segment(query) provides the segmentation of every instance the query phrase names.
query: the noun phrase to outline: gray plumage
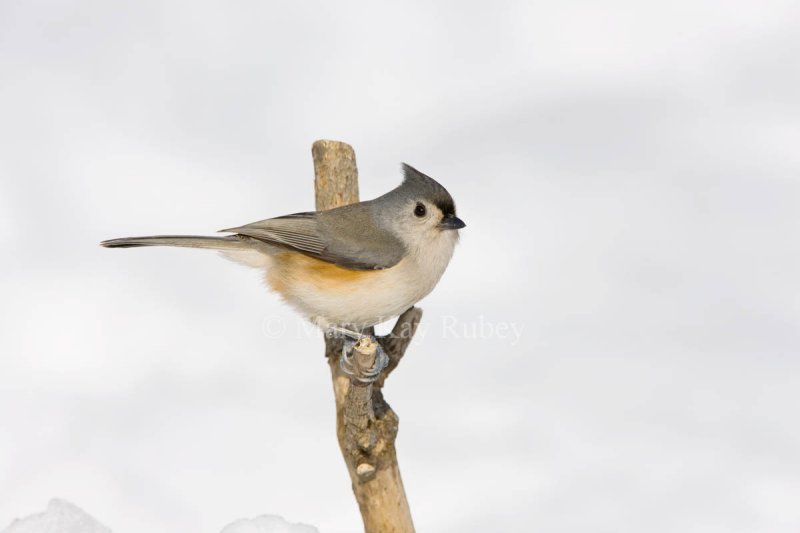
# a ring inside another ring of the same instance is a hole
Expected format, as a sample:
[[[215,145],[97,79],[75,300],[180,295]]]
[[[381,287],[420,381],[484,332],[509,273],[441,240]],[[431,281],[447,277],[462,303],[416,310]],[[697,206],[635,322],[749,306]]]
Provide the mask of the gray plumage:
[[[229,250],[257,249],[265,244],[286,248],[350,269],[363,270],[387,269],[397,264],[408,252],[401,236],[402,226],[397,224],[400,216],[411,216],[416,199],[424,200],[437,207],[445,217],[455,218],[454,202],[447,190],[431,178],[404,163],[404,181],[399,187],[376,199],[325,211],[298,213],[264,220],[222,231],[236,235],[221,237],[177,236],[134,237],[109,240],[100,244],[106,247],[128,247],[162,245]]]
[[[125,248],[151,246],[168,246],[212,249],[223,250],[241,250],[247,246],[241,240],[235,236],[219,237],[197,236],[165,235],[160,236],[153,236],[120,238],[108,240],[101,242],[102,246],[110,248]]]
[[[380,206],[371,201],[345,206],[327,211],[299,213],[260,221],[240,227],[227,229],[222,231],[244,235],[274,245],[285,247],[340,266],[357,270],[384,269],[395,265],[404,255],[403,243],[387,228],[381,226],[379,212]]]

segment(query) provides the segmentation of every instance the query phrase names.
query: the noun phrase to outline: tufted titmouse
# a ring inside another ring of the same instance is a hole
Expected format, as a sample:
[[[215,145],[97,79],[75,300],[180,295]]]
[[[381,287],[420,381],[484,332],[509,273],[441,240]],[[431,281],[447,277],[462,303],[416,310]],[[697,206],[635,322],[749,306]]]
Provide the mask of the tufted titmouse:
[[[325,211],[299,213],[269,219],[221,231],[235,234],[221,237],[189,236],[155,236],[112,239],[101,243],[104,247],[172,246],[216,249],[238,262],[265,270],[268,285],[301,314],[325,330],[346,329],[359,331],[402,313],[433,290],[451,259],[460,229],[466,224],[456,216],[453,199],[444,187],[428,176],[404,164],[404,180],[400,186],[378,198]]]

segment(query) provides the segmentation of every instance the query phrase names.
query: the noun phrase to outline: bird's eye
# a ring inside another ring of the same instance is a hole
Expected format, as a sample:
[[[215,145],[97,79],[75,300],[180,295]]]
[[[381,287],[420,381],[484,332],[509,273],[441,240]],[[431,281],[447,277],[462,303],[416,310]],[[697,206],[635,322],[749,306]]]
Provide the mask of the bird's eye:
[[[425,206],[421,203],[417,203],[415,207],[414,214],[418,217],[422,217],[426,215],[426,210]]]

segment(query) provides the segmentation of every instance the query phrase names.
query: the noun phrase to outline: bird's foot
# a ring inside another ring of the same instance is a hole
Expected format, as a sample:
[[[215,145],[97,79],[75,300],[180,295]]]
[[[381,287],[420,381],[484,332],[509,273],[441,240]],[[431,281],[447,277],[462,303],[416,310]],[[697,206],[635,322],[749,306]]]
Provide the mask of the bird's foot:
[[[340,368],[345,374],[362,383],[373,383],[389,363],[389,358],[374,336],[363,334],[358,334],[358,338],[354,340],[345,340],[340,361]]]
[[[325,328],[327,335],[334,338],[338,336],[344,338],[347,343],[347,339],[351,339],[351,342],[358,341],[364,334],[361,332],[356,331],[342,327],[329,325]]]

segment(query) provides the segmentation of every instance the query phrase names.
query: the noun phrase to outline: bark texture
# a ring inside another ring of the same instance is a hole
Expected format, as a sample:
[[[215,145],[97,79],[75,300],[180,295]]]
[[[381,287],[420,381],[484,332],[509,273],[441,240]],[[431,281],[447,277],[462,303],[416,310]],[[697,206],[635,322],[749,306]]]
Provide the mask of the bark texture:
[[[331,370],[336,406],[337,437],[352,483],[352,488],[360,509],[366,533],[414,533],[414,528],[398,465],[395,446],[399,422],[398,417],[383,397],[382,388],[388,375],[396,368],[411,341],[421,319],[422,311],[417,308],[411,308],[401,315],[391,333],[381,337],[367,337],[349,349],[344,363],[349,373],[342,371],[343,338],[336,337],[326,338],[326,356]],[[315,172],[316,209],[321,210],[329,209],[358,201],[357,170],[354,151],[350,145],[341,142],[321,140],[314,143],[312,150]],[[377,377],[369,375],[369,370],[375,366],[380,349],[388,356],[388,364]]]

